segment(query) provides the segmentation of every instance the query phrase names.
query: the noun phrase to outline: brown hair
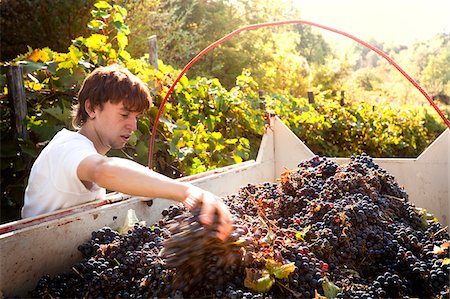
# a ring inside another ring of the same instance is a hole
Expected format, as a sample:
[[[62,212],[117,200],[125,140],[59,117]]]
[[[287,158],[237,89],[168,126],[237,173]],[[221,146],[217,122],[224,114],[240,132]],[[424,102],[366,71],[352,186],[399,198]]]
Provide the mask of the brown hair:
[[[84,81],[78,94],[78,103],[73,107],[72,116],[72,124],[74,128],[78,128],[84,124],[89,117],[85,109],[85,102],[89,100],[93,109],[97,107],[103,108],[104,103],[109,101],[114,104],[123,102],[125,109],[134,112],[143,112],[149,109],[152,104],[152,99],[147,85],[140,79],[125,68],[115,64],[98,68],[88,75]]]

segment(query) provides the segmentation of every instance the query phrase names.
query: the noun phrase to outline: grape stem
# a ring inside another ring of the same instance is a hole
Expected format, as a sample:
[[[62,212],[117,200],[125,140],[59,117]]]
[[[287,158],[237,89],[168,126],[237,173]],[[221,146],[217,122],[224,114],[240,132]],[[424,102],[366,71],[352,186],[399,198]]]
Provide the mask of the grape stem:
[[[78,274],[78,275],[84,279],[84,277],[79,271],[74,268],[76,267],[72,267],[72,270]]]
[[[292,295],[296,298],[300,298],[302,297],[300,293],[293,290],[283,284],[277,280],[275,280],[277,284],[291,293],[292,293]]]
[[[448,226],[446,226],[444,227],[433,234],[433,238],[440,234],[441,233],[447,230],[448,228]]]
[[[384,194],[380,194],[380,196],[392,199],[395,199],[400,201],[403,202],[407,201],[406,199],[397,197],[390,195]]]
[[[269,228],[275,228],[280,232],[282,233],[284,237],[289,237],[284,233],[285,232],[281,229],[269,219],[266,216],[260,208],[254,198],[255,195],[251,193],[246,189],[245,191],[246,191],[250,199],[258,210],[258,215],[262,218],[261,221]]]

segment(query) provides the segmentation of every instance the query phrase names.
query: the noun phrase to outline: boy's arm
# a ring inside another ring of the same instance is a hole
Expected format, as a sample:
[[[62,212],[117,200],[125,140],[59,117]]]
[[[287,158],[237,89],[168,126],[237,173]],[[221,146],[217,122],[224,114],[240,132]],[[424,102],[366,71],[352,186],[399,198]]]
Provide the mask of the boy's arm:
[[[156,197],[175,200],[184,203],[189,210],[198,202],[202,202],[202,212],[199,220],[206,224],[211,224],[216,210],[220,217],[219,237],[224,240],[229,234],[231,230],[231,215],[228,209],[221,199],[211,193],[187,183],[177,181],[155,172],[144,166],[131,160],[120,158],[106,157],[99,155],[91,155],[81,161],[77,169],[78,178],[86,185],[90,182],[94,182],[101,187],[126,194],[137,196],[150,197]]]

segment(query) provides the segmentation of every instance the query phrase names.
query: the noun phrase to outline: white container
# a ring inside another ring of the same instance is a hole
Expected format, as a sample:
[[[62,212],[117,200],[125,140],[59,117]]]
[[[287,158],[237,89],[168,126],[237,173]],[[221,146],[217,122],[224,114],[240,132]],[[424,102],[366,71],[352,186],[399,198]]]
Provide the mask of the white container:
[[[94,202],[68,209],[31,218],[0,225],[0,296],[25,296],[29,290],[34,288],[39,278],[45,274],[53,275],[68,270],[82,258],[77,249],[78,245],[90,239],[91,232],[107,225],[115,229],[123,225],[128,209],[134,209],[138,218],[149,224],[155,223],[160,219],[162,210],[174,202],[168,200],[133,197],[116,193],[108,194],[106,201]],[[183,178],[181,180],[190,182],[220,196],[224,196],[237,192],[239,188],[249,183],[275,182],[285,168],[294,169],[300,161],[313,157],[314,153],[286,127],[278,117],[270,116],[269,123],[263,136],[256,161],[250,161]],[[449,188],[450,170],[449,166],[450,130],[446,129],[417,159],[406,159],[374,158],[375,162],[392,174],[409,195],[409,200],[436,216],[444,226],[449,224]],[[347,163],[349,159],[339,158],[329,158],[339,163]]]

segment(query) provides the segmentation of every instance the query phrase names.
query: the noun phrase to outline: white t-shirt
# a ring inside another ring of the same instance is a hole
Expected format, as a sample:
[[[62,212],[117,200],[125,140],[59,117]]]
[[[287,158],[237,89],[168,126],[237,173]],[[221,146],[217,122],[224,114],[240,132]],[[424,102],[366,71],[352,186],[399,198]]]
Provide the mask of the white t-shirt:
[[[93,187],[89,191],[77,176],[77,169],[81,161],[85,158],[91,155],[98,155],[93,143],[86,137],[76,132],[70,131],[66,129],[61,129],[41,152],[32,167],[27,187],[25,191],[24,204],[22,211],[22,218],[30,217],[57,210],[74,206],[98,199],[103,199],[106,193],[105,189],[93,183]]]

